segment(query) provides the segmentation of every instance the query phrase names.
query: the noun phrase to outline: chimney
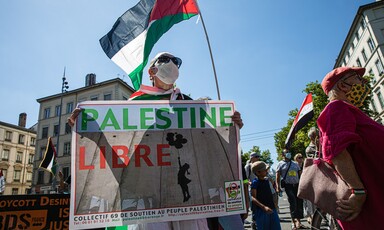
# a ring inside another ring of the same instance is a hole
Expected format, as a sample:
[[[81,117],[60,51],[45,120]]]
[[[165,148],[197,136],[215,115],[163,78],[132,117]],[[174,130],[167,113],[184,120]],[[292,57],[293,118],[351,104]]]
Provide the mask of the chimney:
[[[18,126],[25,128],[26,126],[26,122],[27,114],[25,113],[20,113],[19,117]]]
[[[96,84],[96,74],[92,73],[88,74],[86,76],[85,82],[85,86],[90,86]]]

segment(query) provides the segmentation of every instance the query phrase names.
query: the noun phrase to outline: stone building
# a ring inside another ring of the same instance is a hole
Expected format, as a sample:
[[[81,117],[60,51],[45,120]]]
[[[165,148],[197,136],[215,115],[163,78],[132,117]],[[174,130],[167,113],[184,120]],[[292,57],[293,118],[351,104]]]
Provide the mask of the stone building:
[[[85,86],[81,88],[69,91],[65,90],[61,93],[38,99],[36,100],[40,105],[37,130],[38,135],[36,142],[36,154],[33,171],[34,173],[33,178],[32,193],[55,193],[57,190],[58,182],[56,176],[46,171],[38,168],[43,159],[46,148],[48,137],[51,137],[57,152],[58,173],[59,170],[63,172],[65,179],[70,175],[71,157],[71,128],[67,123],[67,119],[78,103],[83,101],[102,100],[127,100],[134,91],[134,89],[121,79],[117,78],[97,83],[95,74],[88,74],[86,77]]]
[[[30,128],[26,128],[26,123],[27,113],[20,113],[18,126],[0,121],[0,169],[2,170],[5,181],[5,191],[0,195],[15,195],[28,194],[31,188],[33,171],[33,163],[35,154],[36,134],[36,125]]]
[[[365,75],[370,75],[373,77],[372,82],[372,100],[370,104],[371,108],[378,114],[373,118],[380,123],[384,124],[384,61],[384,5],[384,1],[377,1],[372,3],[361,6],[358,10],[336,61],[334,68],[345,66],[352,66],[365,67],[366,71]]]

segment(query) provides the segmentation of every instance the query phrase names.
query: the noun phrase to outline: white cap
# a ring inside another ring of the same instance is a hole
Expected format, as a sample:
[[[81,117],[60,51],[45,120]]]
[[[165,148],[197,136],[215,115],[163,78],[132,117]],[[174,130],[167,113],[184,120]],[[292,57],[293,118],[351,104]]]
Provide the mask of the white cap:
[[[157,73],[156,71],[155,76],[159,78],[160,80],[166,84],[174,84],[178,78],[179,74],[179,70],[177,66],[171,61],[167,63],[162,63],[157,65],[156,62],[159,57],[162,56],[174,57],[175,56],[170,53],[166,52],[162,52],[158,54],[151,60],[150,64],[150,68],[153,66],[157,68]]]
[[[168,52],[161,52],[157,54],[156,55],[150,62],[149,66],[152,67],[159,57],[165,55],[165,56],[174,57],[174,55]]]

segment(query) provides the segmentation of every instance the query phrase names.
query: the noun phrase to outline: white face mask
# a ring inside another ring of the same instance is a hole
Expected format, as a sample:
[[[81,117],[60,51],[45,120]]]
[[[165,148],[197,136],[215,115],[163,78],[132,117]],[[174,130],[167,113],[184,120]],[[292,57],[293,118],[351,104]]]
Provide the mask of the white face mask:
[[[161,63],[156,65],[156,66],[158,70],[156,74],[156,75],[160,80],[166,84],[174,84],[178,78],[179,74],[179,70],[177,66],[171,61],[167,62],[169,63]]]
[[[286,154],[285,152],[285,157],[289,159],[291,159],[291,154],[292,153],[288,152]]]

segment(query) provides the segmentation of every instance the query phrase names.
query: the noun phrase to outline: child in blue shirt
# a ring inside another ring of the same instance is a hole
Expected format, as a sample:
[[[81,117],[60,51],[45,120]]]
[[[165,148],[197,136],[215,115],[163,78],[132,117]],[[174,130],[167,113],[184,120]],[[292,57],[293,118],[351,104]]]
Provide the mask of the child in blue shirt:
[[[253,180],[251,185],[252,203],[252,218],[256,223],[258,230],[281,230],[280,222],[277,211],[274,204],[273,199],[272,192],[270,188],[269,181],[267,176],[269,167],[264,161],[258,161],[253,163],[251,167],[252,171],[257,177]]]

